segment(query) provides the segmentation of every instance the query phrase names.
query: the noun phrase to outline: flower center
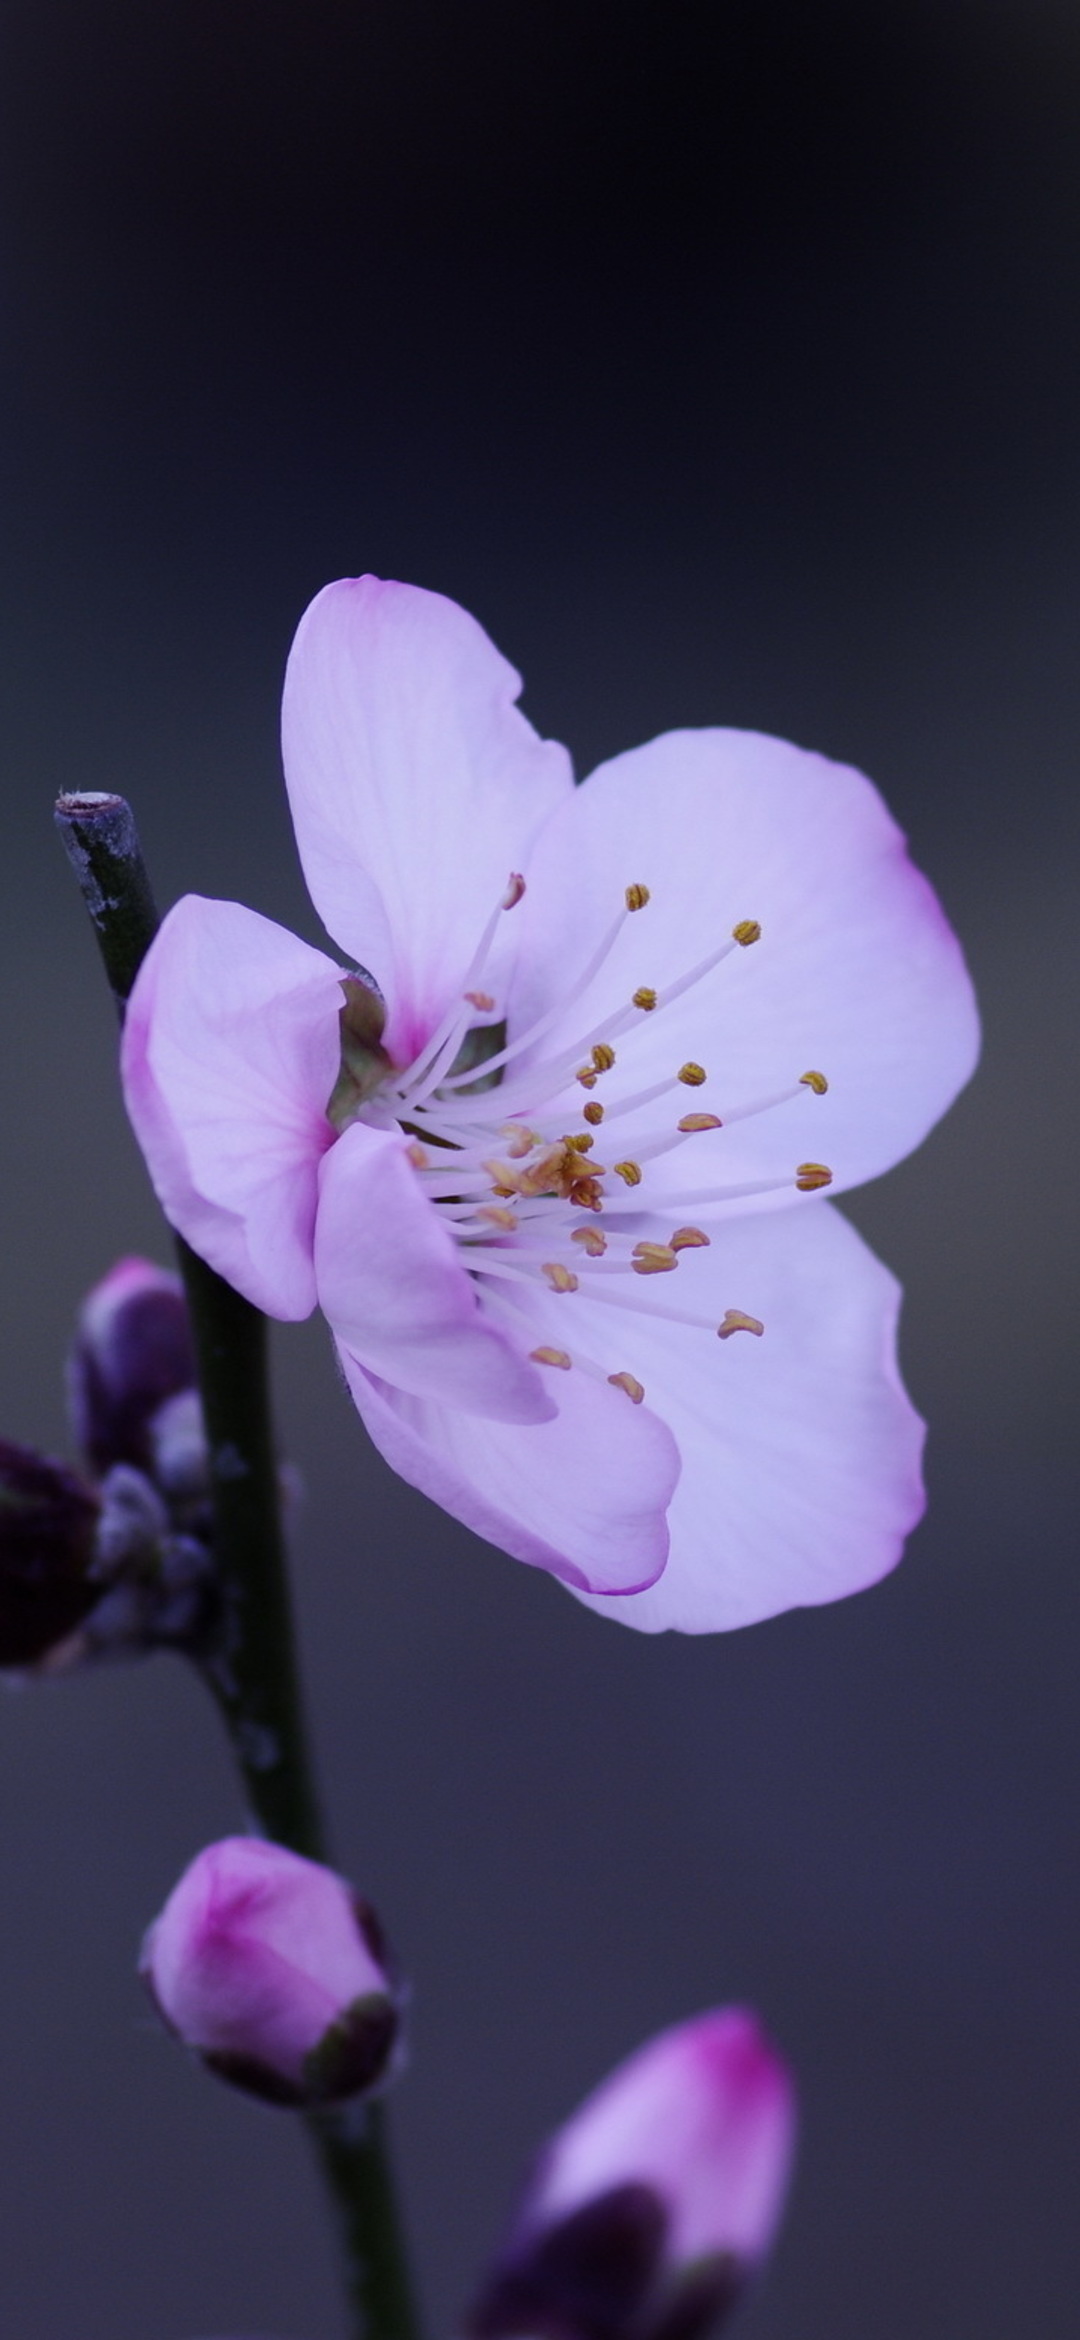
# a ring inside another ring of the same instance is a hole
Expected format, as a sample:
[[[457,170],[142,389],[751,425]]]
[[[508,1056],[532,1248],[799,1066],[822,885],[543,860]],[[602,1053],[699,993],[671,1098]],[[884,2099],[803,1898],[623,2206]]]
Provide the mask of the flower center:
[[[692,1255],[711,1243],[701,1226],[673,1223],[682,1211],[707,1204],[712,1209],[785,1186],[811,1192],[831,1183],[831,1170],[816,1161],[802,1162],[789,1177],[724,1183],[714,1132],[805,1093],[823,1095],[829,1084],[819,1071],[804,1071],[783,1089],[715,1111],[682,1109],[709,1084],[707,1067],[693,1058],[643,1087],[633,1079],[633,1034],[707,977],[724,959],[762,938],[757,920],[741,920],[712,952],[660,989],[643,983],[567,1045],[541,1046],[591,992],[629,918],[648,909],[650,890],[642,883],[628,885],[620,908],[570,990],[529,1026],[509,1039],[497,996],[483,982],[501,920],[524,895],[524,880],[514,874],[484,928],[458,997],[408,1069],[394,1068],[382,1045],[383,1001],[368,978],[343,980],[342,1068],[327,1110],[338,1130],[357,1117],[375,1127],[400,1127],[410,1138],[409,1156],[425,1194],[450,1228],[487,1307],[527,1320],[529,1285],[563,1296],[581,1293],[634,1316],[663,1318],[729,1338],[739,1330],[761,1335],[762,1322],[734,1306],[721,1319],[646,1296],[635,1280],[690,1270],[692,1303]],[[637,1376],[575,1341],[569,1311],[567,1347],[542,1344],[529,1352],[541,1365],[596,1373],[640,1404],[645,1392]],[[650,1197],[650,1164],[686,1145],[693,1149],[693,1170],[685,1188]],[[582,1091],[581,1129],[563,1129],[568,1093]],[[617,1124],[633,1115],[633,1144],[619,1147]]]

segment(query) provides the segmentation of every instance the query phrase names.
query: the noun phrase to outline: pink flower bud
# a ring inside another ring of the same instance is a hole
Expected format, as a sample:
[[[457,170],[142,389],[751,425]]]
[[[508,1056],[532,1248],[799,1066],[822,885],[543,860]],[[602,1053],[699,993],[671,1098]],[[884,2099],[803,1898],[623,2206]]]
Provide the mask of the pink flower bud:
[[[186,1307],[178,1278],[142,1258],[122,1258],[88,1294],[80,1307],[68,1369],[68,1397],[73,1430],[84,1452],[100,1473],[121,1461],[145,1469],[152,1460],[149,1424],[164,1401],[191,1387],[195,1380],[194,1359]]]
[[[493,2266],[468,2325],[477,2340],[693,2340],[724,2317],[770,2244],[783,2205],[794,2138],[794,2090],[788,2071],[751,2012],[728,2008],[705,2014],[656,2037],[614,2071],[549,2142],[527,2188],[507,2247]]]
[[[100,1509],[97,1494],[72,1472],[27,1447],[0,1440],[0,1668],[30,1667],[75,1631],[100,1595],[101,1586],[91,1579]]]
[[[186,1870],[145,1940],[139,1967],[167,2025],[223,2077],[274,2103],[311,2106],[332,2103],[363,2092],[387,2076],[400,2028],[400,1994],[390,1974],[387,1951],[374,1915],[343,1880],[325,1868],[261,1838],[225,1838],[201,1852]]]

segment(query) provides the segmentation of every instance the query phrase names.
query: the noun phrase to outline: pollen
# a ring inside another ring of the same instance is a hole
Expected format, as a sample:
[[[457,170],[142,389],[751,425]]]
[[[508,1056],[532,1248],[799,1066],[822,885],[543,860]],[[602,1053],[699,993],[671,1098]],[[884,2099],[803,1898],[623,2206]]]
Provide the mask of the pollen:
[[[677,1253],[671,1247],[650,1241],[641,1241],[633,1247],[632,1265],[635,1273],[646,1275],[673,1271],[678,1265]]]
[[[629,1372],[624,1371],[607,1376],[610,1385],[623,1390],[635,1405],[641,1404],[645,1394],[643,1385]]]
[[[652,987],[640,986],[632,996],[632,1004],[641,1011],[650,1012],[657,1007],[657,993]]]
[[[583,1118],[592,1125],[599,1125],[604,1116],[604,1106],[596,1100],[584,1105],[583,1112]]]
[[[795,1184],[800,1192],[811,1192],[829,1186],[832,1182],[833,1174],[830,1168],[819,1163],[807,1162],[797,1167]]]
[[[640,1166],[632,1160],[625,1160],[614,1165],[614,1171],[624,1182],[629,1188],[641,1184],[642,1174]]]
[[[819,1071],[813,1070],[802,1073],[799,1077],[800,1085],[806,1085],[817,1095],[822,1095],[826,1093],[829,1085],[826,1076]]]
[[[591,1050],[591,1059],[594,1072],[598,1074],[611,1069],[615,1062],[615,1050],[607,1042],[595,1043]]]
[[[650,900],[650,889],[643,884],[636,883],[628,886],[625,891],[626,909],[631,912],[637,911],[644,907]]]
[[[522,898],[526,890],[525,878],[519,873],[511,873],[507,885],[506,891],[502,899],[502,909],[507,910],[512,909]]]
[[[677,1252],[687,1248],[709,1247],[711,1239],[704,1231],[693,1226],[684,1226],[673,1232],[669,1240],[669,1248]]]
[[[568,1293],[578,1289],[579,1280],[576,1274],[559,1261],[542,1263],[542,1271],[548,1280],[552,1290],[558,1293]]]
[[[741,947],[747,947],[761,939],[762,928],[758,920],[746,919],[737,923],[732,930],[732,937]]]
[[[689,1061],[682,1065],[677,1076],[680,1083],[692,1087],[703,1085],[707,1078],[706,1070],[699,1064]]]
[[[466,1001],[483,1013],[492,1010],[496,1003],[494,997],[486,992],[478,990],[469,990],[463,995]]]
[[[685,1134],[721,1128],[722,1124],[720,1117],[713,1114],[699,1113],[691,1113],[682,1117],[677,1124],[678,1131]]]
[[[607,1251],[607,1238],[601,1231],[590,1227],[583,1227],[572,1230],[571,1240],[581,1245],[590,1257],[601,1257]]]
[[[567,1370],[571,1369],[571,1357],[566,1351],[549,1346],[541,1346],[530,1352],[531,1360],[551,1367]]]
[[[728,1309],[718,1329],[718,1337],[723,1340],[730,1338],[733,1334],[742,1331],[758,1336],[763,1335],[764,1327],[762,1321],[737,1309]]]

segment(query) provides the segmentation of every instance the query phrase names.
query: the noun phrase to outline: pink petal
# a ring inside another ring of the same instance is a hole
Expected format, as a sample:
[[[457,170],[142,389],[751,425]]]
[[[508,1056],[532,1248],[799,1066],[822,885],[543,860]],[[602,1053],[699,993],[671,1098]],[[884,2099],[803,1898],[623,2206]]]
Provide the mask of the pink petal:
[[[327,957],[241,905],[187,896],[166,917],[138,977],[126,1015],[121,1062],[127,1107],[164,1212],[197,1252],[256,1305],[277,1318],[302,1319],[316,1304],[312,1248],[319,1158],[332,1136],[324,1111],[339,1065],[339,971]]]
[[[540,740],[515,705],[521,681],[470,615],[442,595],[369,577],[332,583],[319,594],[301,621],[289,660],[283,707],[283,752],[298,846],[311,895],[329,932],[373,972],[389,1001],[387,1044],[400,1063],[408,1062],[461,985],[485,924],[543,820],[572,788],[571,768],[564,748]],[[499,990],[513,933],[509,920],[500,953],[485,974],[484,988]]]
[[[553,1372],[559,1411],[551,1422],[524,1428],[478,1420],[451,1407],[408,1397],[372,1378],[343,1347],[340,1357],[348,1385],[372,1439],[394,1470],[481,1536],[525,1563],[548,1571],[572,1587],[622,1595],[654,1582],[664,1566],[669,1543],[665,1515],[679,1467],[673,1439],[662,1423],[619,1393],[578,1373]]]
[[[662,1582],[631,1601],[592,1603],[621,1621],[649,1631],[708,1632],[746,1625],[792,1607],[824,1603],[874,1583],[894,1565],[924,1506],[919,1467],[923,1428],[899,1381],[894,1349],[900,1288],[850,1225],[825,1202],[798,1212],[733,1219],[716,1228],[710,1249],[683,1252],[677,1274],[642,1279],[643,1307],[679,1304],[718,1324],[730,1307],[763,1321],[761,1337],[742,1330],[725,1339],[663,1321],[620,1317],[619,1355],[645,1386],[647,1401],[672,1428],[684,1468],[670,1508],[671,1556]],[[603,1304],[579,1294],[591,1321],[580,1337],[602,1338]],[[620,1330],[634,1326],[633,1346]]]
[[[462,1265],[453,1238],[422,1191],[407,1158],[407,1144],[398,1131],[377,1131],[355,1123],[323,1159],[315,1240],[315,1268],[319,1302],[339,1340],[372,1373],[401,1390],[446,1401],[471,1413],[513,1423],[543,1423],[555,1410],[538,1368],[482,1313],[475,1284]]]
[[[902,839],[873,786],[855,771],[761,735],[718,730],[669,734],[600,768],[547,825],[530,858],[511,1026],[519,1032],[567,991],[629,882],[650,886],[651,902],[628,921],[610,961],[537,1050],[542,1057],[575,1040],[643,984],[661,991],[727,938],[740,920],[759,920],[763,935],[617,1043],[617,1066],[597,1093],[608,1103],[675,1072],[687,1058],[706,1067],[707,1085],[618,1125],[628,1155],[639,1126],[674,1125],[688,1104],[723,1118],[819,1070],[830,1083],[825,1097],[801,1087],[791,1101],[687,1144],[646,1169],[647,1199],[708,1184],[790,1176],[807,1157],[832,1167],[838,1189],[879,1174],[918,1143],[972,1071],[979,1041],[972,992],[958,944],[930,887],[908,860]]]

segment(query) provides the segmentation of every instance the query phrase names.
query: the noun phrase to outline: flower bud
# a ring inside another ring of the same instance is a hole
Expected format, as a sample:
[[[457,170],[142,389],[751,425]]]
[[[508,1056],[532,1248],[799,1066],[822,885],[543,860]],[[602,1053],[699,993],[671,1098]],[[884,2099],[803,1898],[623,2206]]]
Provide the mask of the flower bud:
[[[788,2071],[751,2012],[728,2009],[711,2012],[657,2036],[615,2070],[552,2139],[534,2169],[506,2248],[492,2267],[467,2326],[475,2340],[693,2340],[723,2320],[769,2245],[782,2208],[794,2139],[794,2092]]]
[[[271,1842],[237,1836],[209,1846],[190,1864],[146,1938],[139,1966],[166,2025],[221,2076],[271,2102],[312,2107],[331,2104],[366,2091],[388,2075],[399,2033],[401,2000],[375,1916],[336,1874]]]
[[[74,1473],[28,1448],[0,1440],[0,1669],[30,1666],[73,1633],[94,1604],[100,1589],[90,1575],[95,1556],[100,1503],[94,1491]]]
[[[152,1463],[150,1424],[162,1403],[195,1384],[195,1367],[189,1322],[179,1278],[145,1260],[130,1256],[119,1261],[82,1301],[68,1365],[68,1401],[74,1432],[85,1454],[100,1473],[121,1462],[145,1469]]]

